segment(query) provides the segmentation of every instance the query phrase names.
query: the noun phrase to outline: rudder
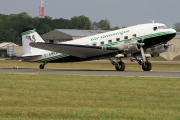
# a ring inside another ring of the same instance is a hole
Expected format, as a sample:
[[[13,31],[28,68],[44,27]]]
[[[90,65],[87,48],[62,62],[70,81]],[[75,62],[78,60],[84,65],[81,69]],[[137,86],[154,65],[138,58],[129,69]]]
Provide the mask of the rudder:
[[[28,27],[30,28],[25,28],[22,32],[22,38],[23,52],[24,55],[30,53],[34,52],[33,51],[35,52],[39,49],[31,47],[29,44],[32,42],[45,42],[42,38],[36,31],[34,28],[32,28]]]

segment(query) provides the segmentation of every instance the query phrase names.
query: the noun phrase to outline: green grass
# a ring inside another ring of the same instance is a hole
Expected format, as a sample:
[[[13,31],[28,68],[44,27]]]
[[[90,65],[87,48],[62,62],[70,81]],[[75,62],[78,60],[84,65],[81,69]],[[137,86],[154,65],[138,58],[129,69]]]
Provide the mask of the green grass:
[[[0,74],[0,120],[31,120],[29,119],[37,120],[57,120],[61,119],[72,120],[90,120],[94,119],[103,120],[150,120],[178,120],[180,117],[180,82],[179,78],[154,78],[129,77],[91,76],[78,76],[56,75],[28,74]],[[63,63],[50,63],[46,65],[45,69],[71,69],[94,70],[114,70],[114,67],[108,62],[97,61],[93,62]],[[39,63],[28,63],[11,60],[0,60],[0,68],[12,68],[17,66],[20,68],[31,68],[38,69]],[[180,72],[180,67],[179,63],[164,62],[166,63],[153,62],[153,67],[152,71],[176,71]],[[141,67],[136,63],[130,63],[126,61],[126,70],[133,71],[142,71]]]
[[[132,77],[128,77],[86,76],[49,75],[45,75],[37,74],[36,75],[30,74],[27,75],[23,74],[0,74],[0,120],[28,120],[32,119],[37,120],[60,120],[58,119],[67,120],[95,120],[93,119],[102,120],[179,120],[180,116],[180,82],[179,78],[150,78]]]

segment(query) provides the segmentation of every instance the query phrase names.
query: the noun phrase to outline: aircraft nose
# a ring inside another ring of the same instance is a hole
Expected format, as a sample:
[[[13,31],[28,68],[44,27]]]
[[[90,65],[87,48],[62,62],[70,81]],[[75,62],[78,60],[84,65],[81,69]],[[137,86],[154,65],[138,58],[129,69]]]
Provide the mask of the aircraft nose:
[[[172,35],[172,37],[175,37],[177,33],[178,32],[174,29],[170,29],[170,31]]]
[[[173,33],[177,33],[177,32],[175,29],[171,29],[172,34]]]

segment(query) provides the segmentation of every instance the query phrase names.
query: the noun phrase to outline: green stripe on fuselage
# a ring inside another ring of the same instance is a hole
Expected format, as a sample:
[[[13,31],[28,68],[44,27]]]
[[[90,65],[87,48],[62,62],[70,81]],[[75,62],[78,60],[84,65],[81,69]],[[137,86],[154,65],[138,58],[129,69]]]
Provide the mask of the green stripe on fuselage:
[[[143,36],[135,37],[133,39],[138,41],[139,40],[146,39],[147,38],[151,38],[159,36],[166,35],[173,33],[174,32],[167,31],[169,32],[163,32],[152,34],[147,35]],[[107,44],[101,45],[105,47],[110,47],[118,44],[118,43],[127,41],[129,39],[124,39],[126,40],[122,40],[114,42],[112,42]]]

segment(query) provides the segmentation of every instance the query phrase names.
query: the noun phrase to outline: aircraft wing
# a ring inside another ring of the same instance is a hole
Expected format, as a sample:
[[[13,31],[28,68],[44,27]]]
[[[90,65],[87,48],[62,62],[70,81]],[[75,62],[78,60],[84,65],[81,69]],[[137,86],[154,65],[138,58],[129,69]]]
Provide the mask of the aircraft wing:
[[[109,54],[117,53],[118,49],[117,47],[110,47],[94,46],[83,45],[67,44],[60,44],[44,43],[39,42],[35,43],[30,43],[30,46],[37,48],[38,48],[42,49],[56,52],[61,53],[67,54],[73,56],[74,56],[82,58],[92,57],[101,56]]]

